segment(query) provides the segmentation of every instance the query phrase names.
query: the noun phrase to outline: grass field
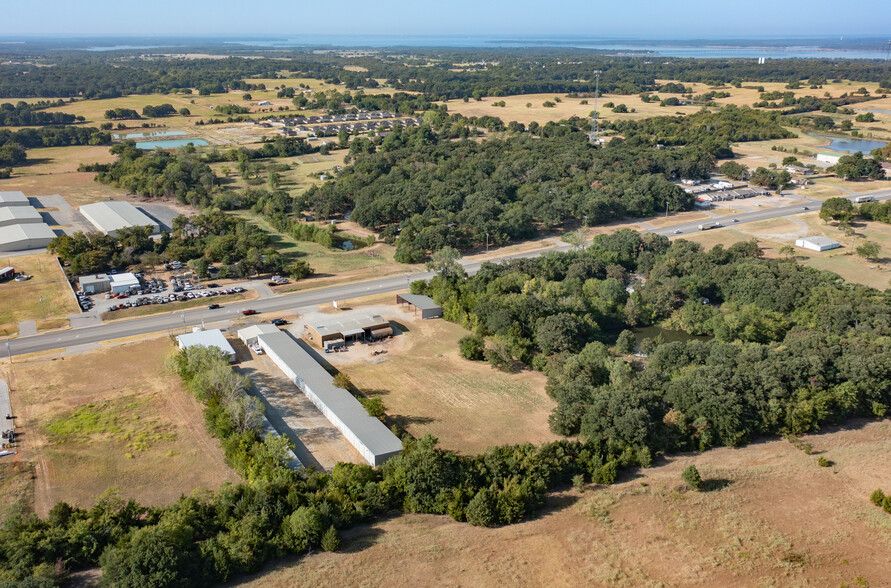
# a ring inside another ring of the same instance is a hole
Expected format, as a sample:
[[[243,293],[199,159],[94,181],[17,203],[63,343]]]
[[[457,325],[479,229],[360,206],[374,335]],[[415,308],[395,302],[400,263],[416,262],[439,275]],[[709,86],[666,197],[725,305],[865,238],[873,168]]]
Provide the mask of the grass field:
[[[237,477],[225,464],[219,443],[205,432],[201,408],[183,389],[178,377],[166,371],[162,363],[174,347],[165,337],[59,358],[38,357],[15,362],[15,390],[12,399],[18,418],[17,425],[23,433],[19,459],[35,465],[34,511],[42,516],[57,502],[63,500],[79,506],[89,506],[96,497],[112,487],[118,488],[123,498],[133,498],[146,505],[168,504],[198,488],[215,488],[225,481],[237,481]]]
[[[887,421],[863,423],[806,438],[819,454],[836,463],[832,468],[817,467],[817,455],[807,455],[784,440],[771,440],[740,448],[726,448],[660,460],[654,468],[626,473],[613,486],[570,490],[551,495],[546,508],[535,520],[489,530],[457,522],[446,516],[405,514],[345,531],[341,551],[281,560],[262,573],[235,582],[236,586],[274,588],[297,585],[334,586],[350,585],[549,586],[659,587],[664,586],[797,586],[887,586],[888,553],[891,548],[891,516],[869,503],[869,492],[891,480],[891,423]],[[713,490],[691,493],[683,490],[682,469],[694,462]]]
[[[0,283],[0,336],[17,333],[17,322],[29,320],[38,321],[38,327],[53,328],[67,323],[67,315],[81,312],[61,269],[53,256],[46,254],[30,255],[6,258],[0,257],[0,265],[14,267],[16,272],[30,274],[33,278],[22,283],[11,280]],[[44,312],[49,325],[41,325],[44,321]]]
[[[406,327],[407,333],[392,340],[387,354],[374,358],[352,358],[351,354],[338,354],[336,367],[349,375],[355,385],[369,397],[381,397],[391,420],[418,438],[428,433],[437,437],[443,447],[470,454],[484,451],[488,446],[528,442],[539,443],[557,438],[548,429],[547,418],[555,404],[544,392],[545,376],[536,372],[506,374],[493,369],[485,362],[470,362],[460,357],[457,340],[469,333],[459,326],[443,320],[420,320],[390,307],[385,316]],[[394,296],[388,295],[374,299],[392,304]],[[352,308],[362,308],[363,304],[342,302]],[[349,360],[347,364],[340,365],[339,360]]]

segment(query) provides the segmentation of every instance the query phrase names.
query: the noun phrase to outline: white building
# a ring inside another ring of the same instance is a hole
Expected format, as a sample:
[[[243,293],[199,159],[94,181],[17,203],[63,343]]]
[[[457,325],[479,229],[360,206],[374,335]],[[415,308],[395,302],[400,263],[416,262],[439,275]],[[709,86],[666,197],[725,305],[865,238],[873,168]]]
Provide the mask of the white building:
[[[837,248],[841,246],[837,241],[824,236],[812,236],[801,238],[796,240],[795,245],[802,248],[820,252]]]
[[[256,344],[260,335],[280,332],[277,326],[270,324],[256,324],[241,329],[237,331],[238,338],[249,347]]]
[[[27,224],[44,223],[43,217],[33,206],[9,206],[7,207],[0,207],[0,227],[21,224]]]
[[[139,279],[132,273],[124,273],[122,274],[112,274],[108,276],[110,281],[110,288],[113,293],[124,293],[134,289],[138,289],[140,285]]]
[[[100,202],[81,206],[78,211],[99,231],[115,237],[121,229],[139,226],[152,226],[152,234],[158,234],[160,230],[160,225],[128,202],[115,201],[111,202]]]
[[[19,206],[30,206],[30,202],[23,192],[19,191],[0,191],[0,207]]]
[[[31,223],[29,224],[18,224],[0,227],[0,251],[19,251],[45,248],[56,236],[55,232],[45,223]]]
[[[228,341],[219,329],[213,329],[209,330],[200,330],[182,335],[176,337],[178,347],[182,350],[187,348],[196,346],[205,347],[215,347],[227,355],[229,362],[234,362],[236,353]]]

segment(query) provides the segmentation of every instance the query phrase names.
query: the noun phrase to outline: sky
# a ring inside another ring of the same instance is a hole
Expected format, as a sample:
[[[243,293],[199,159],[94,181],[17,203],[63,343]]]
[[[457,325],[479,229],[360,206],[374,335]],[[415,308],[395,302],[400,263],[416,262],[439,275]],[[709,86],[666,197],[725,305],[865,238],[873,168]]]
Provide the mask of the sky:
[[[0,36],[282,36],[295,39],[308,34],[331,34],[552,36],[556,35],[619,36],[655,39],[745,37],[773,37],[888,35],[891,39],[891,9],[887,0],[856,0],[843,3],[833,0],[795,2],[788,0],[658,0],[435,0],[311,0],[140,0],[0,0]]]

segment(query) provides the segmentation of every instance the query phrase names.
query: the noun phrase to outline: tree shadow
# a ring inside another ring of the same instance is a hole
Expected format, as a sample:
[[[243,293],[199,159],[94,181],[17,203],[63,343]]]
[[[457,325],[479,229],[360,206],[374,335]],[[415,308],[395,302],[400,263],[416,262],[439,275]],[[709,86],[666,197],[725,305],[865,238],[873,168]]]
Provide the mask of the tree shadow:
[[[399,429],[405,431],[407,426],[412,425],[421,425],[435,423],[437,419],[430,417],[419,416],[397,415],[388,414],[386,417],[386,423],[388,427],[392,427],[394,425]]]
[[[702,481],[699,490],[702,492],[710,492],[719,491],[732,485],[734,481],[722,478],[710,478]]]

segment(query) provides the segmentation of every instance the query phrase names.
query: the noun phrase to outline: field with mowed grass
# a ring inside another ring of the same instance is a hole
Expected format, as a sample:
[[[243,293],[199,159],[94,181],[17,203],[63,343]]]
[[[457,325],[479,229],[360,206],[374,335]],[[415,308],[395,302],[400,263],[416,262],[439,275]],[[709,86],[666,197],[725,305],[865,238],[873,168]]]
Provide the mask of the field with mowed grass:
[[[258,574],[233,582],[233,586],[279,588],[297,585],[330,586],[357,585],[548,586],[886,586],[888,575],[888,554],[891,549],[891,515],[870,503],[870,493],[877,488],[891,490],[891,421],[852,422],[844,428],[802,438],[813,446],[810,455],[785,440],[768,440],[740,448],[720,448],[700,454],[686,454],[658,460],[655,467],[623,473],[615,485],[569,489],[549,496],[546,509],[529,522],[489,529],[456,522],[447,516],[400,515],[345,531],[341,551],[281,560]],[[704,492],[687,491],[680,472],[695,463],[704,480]],[[819,467],[818,456],[831,461],[831,467]]]
[[[226,465],[219,442],[206,433],[201,405],[184,390],[179,377],[165,369],[164,360],[175,348],[167,338],[163,337],[67,356],[45,355],[15,360],[15,384],[12,400],[21,437],[19,460],[34,464],[34,511],[43,517],[59,500],[80,506],[88,506],[109,488],[117,488],[124,499],[132,498],[146,505],[165,505],[200,488],[216,489],[222,482],[238,482],[238,476]]]
[[[544,391],[546,379],[541,373],[529,371],[511,374],[496,371],[488,363],[467,361],[459,355],[458,340],[469,333],[459,326],[441,319],[427,320],[408,320],[400,313],[391,313],[386,317],[407,328],[406,332],[393,340],[393,347],[377,361],[361,360],[342,365],[336,364],[364,394],[371,398],[379,397],[386,406],[389,420],[410,432],[416,438],[429,433],[438,438],[442,447],[468,454],[483,452],[488,446],[529,442],[539,443],[557,438],[548,428],[548,416],[555,404]]]
[[[29,280],[20,282],[10,280],[0,283],[0,336],[15,334],[18,330],[17,323],[22,321],[36,320],[38,329],[56,328],[67,325],[67,316],[81,311],[63,273],[54,256],[47,254],[39,254],[4,258],[0,253],[0,267],[12,266],[17,273],[24,273],[34,276]]]

